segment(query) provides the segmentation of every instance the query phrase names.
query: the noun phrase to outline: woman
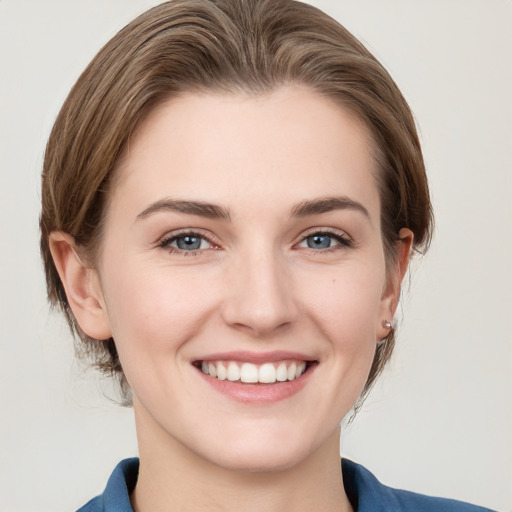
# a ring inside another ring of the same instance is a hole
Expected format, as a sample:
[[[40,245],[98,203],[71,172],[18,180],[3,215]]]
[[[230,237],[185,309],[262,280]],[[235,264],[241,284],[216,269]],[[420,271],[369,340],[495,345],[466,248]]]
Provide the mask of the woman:
[[[62,307],[83,348],[99,368],[118,379],[126,402],[133,402],[141,460],[125,460],[115,470],[103,495],[83,506],[84,511],[235,510],[484,510],[477,507],[385,488],[363,467],[345,460],[339,470],[339,422],[366,395],[392,353],[394,342],[393,318],[411,251],[427,249],[433,222],[422,156],[411,112],[390,76],[365,48],[337,23],[311,6],[289,1],[183,1],[164,3],[133,21],[107,44],[82,75],[63,106],[49,140],[43,169],[42,249],[50,300]]]

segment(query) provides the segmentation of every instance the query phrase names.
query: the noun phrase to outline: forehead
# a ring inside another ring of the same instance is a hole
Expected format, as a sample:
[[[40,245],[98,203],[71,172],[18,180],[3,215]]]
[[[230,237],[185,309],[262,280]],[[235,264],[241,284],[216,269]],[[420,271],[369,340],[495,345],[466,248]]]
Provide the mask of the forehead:
[[[142,208],[145,203],[167,195],[213,202],[246,205],[278,200],[283,202],[336,194],[353,195],[357,200],[373,203],[378,200],[372,140],[364,124],[353,114],[331,99],[304,87],[283,86],[266,95],[252,96],[237,94],[185,94],[169,100],[152,111],[141,124],[129,143],[117,172],[112,200],[131,193]]]

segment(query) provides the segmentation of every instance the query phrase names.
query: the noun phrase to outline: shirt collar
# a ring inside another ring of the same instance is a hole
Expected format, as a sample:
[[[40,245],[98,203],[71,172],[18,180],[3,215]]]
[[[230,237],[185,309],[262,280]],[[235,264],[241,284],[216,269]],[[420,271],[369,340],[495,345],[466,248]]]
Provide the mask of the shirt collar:
[[[381,484],[373,474],[362,466],[347,459],[342,459],[342,472],[345,491],[350,502],[354,510],[358,512],[383,512],[391,510],[397,511],[402,510],[395,496],[389,488]]]

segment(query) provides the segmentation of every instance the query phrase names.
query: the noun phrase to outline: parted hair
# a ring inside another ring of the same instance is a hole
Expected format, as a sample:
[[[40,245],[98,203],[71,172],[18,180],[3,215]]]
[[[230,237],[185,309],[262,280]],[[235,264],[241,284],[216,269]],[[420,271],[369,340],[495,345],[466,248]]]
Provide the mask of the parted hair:
[[[406,227],[414,233],[414,249],[424,253],[430,242],[433,220],[424,163],[413,116],[407,103],[394,81],[372,54],[339,23],[315,7],[293,0],[172,0],[158,5],[139,16],[116,34],[99,52],[78,79],[58,114],[46,147],[42,176],[42,210],[40,220],[40,243],[50,304],[61,307],[75,336],[77,353],[102,371],[119,379],[124,403],[130,403],[130,391],[122,370],[114,339],[97,340],[89,338],[80,328],[72,312],[49,249],[49,234],[59,230],[72,236],[83,260],[93,267],[101,244],[105,211],[116,168],[130,138],[141,121],[150,111],[170,98],[185,92],[221,92],[260,95],[286,84],[300,84],[326,96],[357,115],[369,129],[378,166],[377,179],[381,202],[381,230],[387,264],[392,266],[399,229]],[[393,328],[385,341],[377,345],[374,361],[362,396],[366,395],[390,357],[395,344],[395,332]]]

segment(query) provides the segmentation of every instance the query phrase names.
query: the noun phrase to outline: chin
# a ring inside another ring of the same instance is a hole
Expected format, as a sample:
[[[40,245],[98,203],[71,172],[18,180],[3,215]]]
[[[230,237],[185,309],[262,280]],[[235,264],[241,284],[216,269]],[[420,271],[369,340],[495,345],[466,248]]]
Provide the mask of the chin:
[[[264,433],[256,431],[244,436],[233,436],[223,446],[219,444],[207,453],[203,452],[203,457],[208,459],[216,465],[227,470],[243,473],[269,473],[289,470],[297,466],[310,457],[318,448],[309,445],[305,436],[295,435],[289,431],[278,435],[272,435],[271,428]]]
[[[263,450],[261,448],[253,450],[248,449],[245,447],[240,453],[226,453],[220,457],[216,457],[215,464],[226,470],[242,473],[274,473],[289,470],[298,465],[303,460],[304,454],[297,451],[289,450],[283,450],[279,452],[271,451],[267,449]]]

